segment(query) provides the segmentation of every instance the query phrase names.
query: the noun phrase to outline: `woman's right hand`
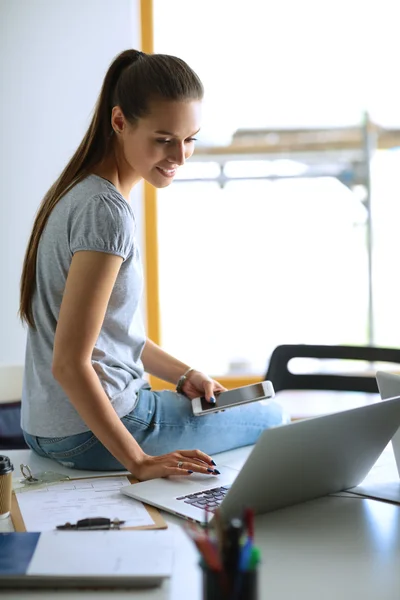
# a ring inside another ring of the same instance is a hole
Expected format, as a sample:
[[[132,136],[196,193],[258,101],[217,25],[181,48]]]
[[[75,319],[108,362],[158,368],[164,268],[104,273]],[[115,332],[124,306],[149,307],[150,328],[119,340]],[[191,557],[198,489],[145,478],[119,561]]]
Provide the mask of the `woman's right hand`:
[[[198,473],[219,475],[219,471],[215,467],[214,461],[206,454],[198,450],[180,450],[158,456],[152,456],[144,454],[140,461],[136,464],[132,472],[135,477],[141,481],[162,477],[175,476],[189,476],[194,472]]]

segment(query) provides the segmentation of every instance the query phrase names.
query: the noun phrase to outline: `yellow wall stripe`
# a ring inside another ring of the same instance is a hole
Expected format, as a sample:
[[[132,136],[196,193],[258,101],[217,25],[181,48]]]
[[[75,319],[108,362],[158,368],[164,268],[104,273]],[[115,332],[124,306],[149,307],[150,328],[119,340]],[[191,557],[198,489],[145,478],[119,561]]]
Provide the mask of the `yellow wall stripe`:
[[[154,53],[153,20],[153,0],[140,0],[140,14],[141,36],[141,50],[146,53]]]
[[[144,182],[144,211],[145,265],[146,289],[147,333],[149,338],[153,340],[157,345],[161,343],[160,317],[159,306],[159,285],[158,262],[158,238],[157,215],[157,196],[155,188],[146,182]],[[153,30],[153,0],[140,0],[141,48],[144,53],[153,53],[154,49]]]

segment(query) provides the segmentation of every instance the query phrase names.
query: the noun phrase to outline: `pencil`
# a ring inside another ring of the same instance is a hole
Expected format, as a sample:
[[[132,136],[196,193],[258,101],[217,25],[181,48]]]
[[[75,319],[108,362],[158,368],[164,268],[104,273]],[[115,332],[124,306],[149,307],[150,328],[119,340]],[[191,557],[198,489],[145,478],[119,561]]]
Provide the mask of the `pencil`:
[[[209,535],[209,521],[207,508],[205,508],[204,513],[204,531],[206,532],[207,538]]]
[[[194,528],[190,527],[185,529],[189,536],[194,542],[198,549],[201,555],[206,566],[210,569],[214,571],[222,571],[222,563],[218,552],[216,548],[211,541],[204,532],[197,532]]]
[[[220,510],[217,508],[214,513],[214,517],[213,522],[215,528],[217,543],[218,548],[220,556],[222,556],[224,548],[225,543],[224,530],[222,522]]]

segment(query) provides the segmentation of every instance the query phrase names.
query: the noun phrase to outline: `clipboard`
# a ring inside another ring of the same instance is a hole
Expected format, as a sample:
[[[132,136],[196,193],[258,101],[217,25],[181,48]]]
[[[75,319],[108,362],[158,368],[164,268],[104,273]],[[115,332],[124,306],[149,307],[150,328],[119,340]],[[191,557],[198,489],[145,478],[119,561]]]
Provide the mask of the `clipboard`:
[[[139,530],[167,529],[168,526],[158,510],[148,504],[142,503],[145,508],[154,522],[154,525],[147,525],[132,527],[121,527],[119,531]],[[17,494],[13,490],[12,494],[11,505],[11,518],[16,532],[26,532],[26,528],[18,502]],[[138,480],[131,476],[127,476],[129,481],[131,484],[138,483]],[[107,476],[103,476],[99,477],[93,477],[87,479],[94,479],[107,478]],[[78,479],[71,478],[70,481],[78,481]]]

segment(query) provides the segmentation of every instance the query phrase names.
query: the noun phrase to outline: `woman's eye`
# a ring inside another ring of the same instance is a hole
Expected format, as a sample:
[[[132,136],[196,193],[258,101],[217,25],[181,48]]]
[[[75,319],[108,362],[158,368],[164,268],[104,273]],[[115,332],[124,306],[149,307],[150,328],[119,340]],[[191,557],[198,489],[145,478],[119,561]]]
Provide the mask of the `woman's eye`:
[[[165,139],[156,139],[156,142],[162,144],[170,144],[172,141],[173,140]],[[184,141],[187,143],[189,143],[197,141],[197,138],[191,137],[193,138],[188,138]]]

